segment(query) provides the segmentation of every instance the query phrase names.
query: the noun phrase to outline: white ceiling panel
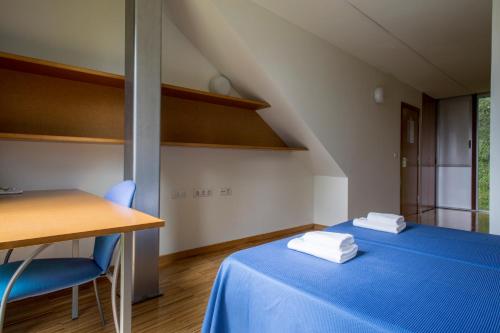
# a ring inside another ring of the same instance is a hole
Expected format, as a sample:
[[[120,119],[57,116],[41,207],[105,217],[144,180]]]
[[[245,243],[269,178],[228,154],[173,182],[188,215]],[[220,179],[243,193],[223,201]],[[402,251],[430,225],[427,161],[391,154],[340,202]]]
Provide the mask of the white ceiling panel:
[[[348,53],[385,72],[392,74],[400,80],[436,98],[455,96],[471,93],[488,91],[490,82],[491,0],[320,0],[252,0],[279,16],[327,41]]]

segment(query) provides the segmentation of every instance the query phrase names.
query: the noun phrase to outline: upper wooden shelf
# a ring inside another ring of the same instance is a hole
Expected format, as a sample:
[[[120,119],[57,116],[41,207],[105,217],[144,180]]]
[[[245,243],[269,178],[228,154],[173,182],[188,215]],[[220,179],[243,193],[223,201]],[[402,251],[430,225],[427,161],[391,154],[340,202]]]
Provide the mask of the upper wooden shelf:
[[[55,77],[72,80],[122,88],[124,87],[124,76],[99,71],[61,64],[54,62],[27,57],[23,56],[0,52],[0,68],[2,68],[31,73]]]
[[[257,110],[270,107],[270,105],[266,102],[247,99],[228,96],[221,95],[203,91],[187,88],[166,84],[162,84],[162,94],[168,96],[174,97],[205,102],[209,103],[229,106],[253,110]]]
[[[25,72],[90,83],[121,88],[124,88],[124,76],[73,66],[61,64],[54,62],[1,52],[0,53],[0,68],[8,69]],[[247,109],[252,110],[257,110],[271,107],[267,102],[221,95],[203,91],[192,89],[166,84],[162,84],[162,93],[163,95],[198,101]]]

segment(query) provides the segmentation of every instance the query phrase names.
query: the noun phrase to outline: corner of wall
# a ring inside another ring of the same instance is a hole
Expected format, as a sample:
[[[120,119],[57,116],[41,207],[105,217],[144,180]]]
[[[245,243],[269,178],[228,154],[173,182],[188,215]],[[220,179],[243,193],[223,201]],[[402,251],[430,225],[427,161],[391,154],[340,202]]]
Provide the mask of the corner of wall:
[[[348,179],[345,177],[314,176],[314,223],[316,224],[330,226],[346,221],[348,218]]]

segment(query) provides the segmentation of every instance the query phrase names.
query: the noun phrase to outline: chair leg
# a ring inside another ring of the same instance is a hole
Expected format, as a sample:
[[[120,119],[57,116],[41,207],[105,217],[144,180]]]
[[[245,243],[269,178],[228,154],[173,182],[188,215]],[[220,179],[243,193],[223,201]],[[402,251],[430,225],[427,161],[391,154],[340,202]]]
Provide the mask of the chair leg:
[[[9,249],[6,254],[4,260],[4,264],[7,264],[8,263],[10,258],[13,251],[13,249]]]
[[[23,262],[17,269],[10,279],[4,291],[0,304],[0,333],[2,333],[5,315],[6,305],[7,307],[8,298],[12,288],[13,288],[14,284],[19,277],[31,262],[36,256],[51,244],[40,245],[28,258],[26,258]]]
[[[102,306],[99,295],[98,291],[97,280],[95,279],[94,278],[93,282],[96,299],[98,309],[102,325],[105,326],[106,323]]]
[[[79,315],[79,286],[73,286],[72,289],[72,320],[78,319]],[[72,243],[72,256],[74,257],[78,257],[79,255],[79,240],[73,240]]]

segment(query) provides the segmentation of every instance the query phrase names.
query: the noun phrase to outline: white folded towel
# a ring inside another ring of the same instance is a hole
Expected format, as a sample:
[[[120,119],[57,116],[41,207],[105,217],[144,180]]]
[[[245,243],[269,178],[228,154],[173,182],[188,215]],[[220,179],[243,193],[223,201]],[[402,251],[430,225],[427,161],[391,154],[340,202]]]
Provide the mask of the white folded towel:
[[[322,245],[330,248],[333,250],[342,250],[349,249],[352,244],[354,243],[354,239],[352,235],[343,233],[339,233],[322,231],[314,231],[305,233],[303,237],[305,241],[316,244]]]
[[[370,212],[367,216],[367,220],[371,221],[375,221],[375,222],[392,226],[404,224],[404,217],[400,215],[386,213],[382,213]]]
[[[389,225],[385,223],[376,221],[370,220],[366,218],[358,218],[353,220],[353,225],[359,227],[360,227],[386,232],[393,233],[397,234],[406,228],[406,224],[404,221],[400,224],[393,225]]]
[[[357,253],[358,247],[356,244],[352,244],[347,248],[343,251],[339,250],[335,250],[323,245],[314,243],[307,241],[302,237],[291,239],[286,246],[290,249],[301,252],[323,259],[340,264],[345,262],[355,257]]]

